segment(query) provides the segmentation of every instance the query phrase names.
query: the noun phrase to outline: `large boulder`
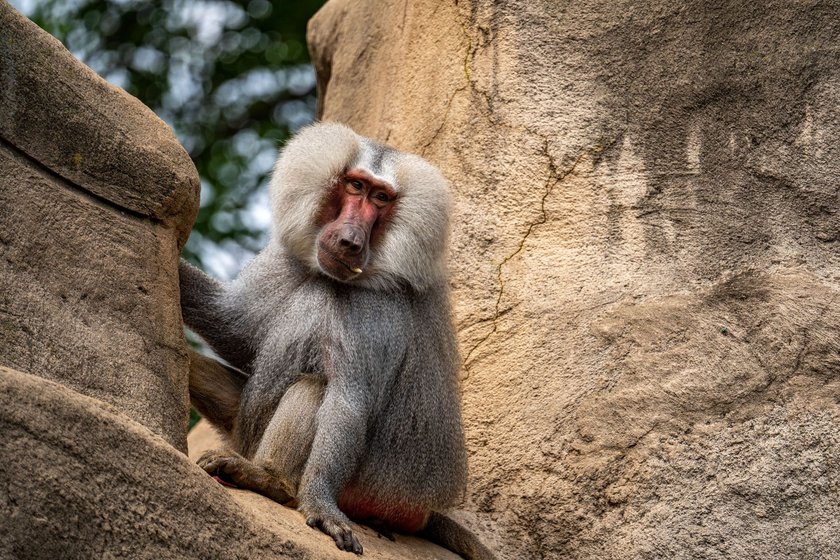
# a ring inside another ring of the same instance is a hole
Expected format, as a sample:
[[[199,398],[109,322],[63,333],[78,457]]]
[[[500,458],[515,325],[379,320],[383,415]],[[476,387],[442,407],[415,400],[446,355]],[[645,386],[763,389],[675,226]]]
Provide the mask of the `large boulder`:
[[[452,283],[463,362],[463,400],[471,469],[469,491],[457,515],[507,558],[815,558],[835,556],[840,544],[840,162],[840,79],[836,47],[840,42],[840,4],[799,1],[704,3],[606,1],[501,3],[492,1],[387,3],[331,0],[309,24],[310,46],[318,73],[321,118],[349,123],[361,133],[423,155],[440,165],[453,184],[457,203],[453,234]]]
[[[4,2],[0,4],[0,287],[0,364],[50,379],[110,403],[185,452],[189,400],[186,389],[188,363],[180,319],[177,261],[198,209],[198,178],[193,164],[168,127],[135,98],[106,82],[77,60],[58,42]]]

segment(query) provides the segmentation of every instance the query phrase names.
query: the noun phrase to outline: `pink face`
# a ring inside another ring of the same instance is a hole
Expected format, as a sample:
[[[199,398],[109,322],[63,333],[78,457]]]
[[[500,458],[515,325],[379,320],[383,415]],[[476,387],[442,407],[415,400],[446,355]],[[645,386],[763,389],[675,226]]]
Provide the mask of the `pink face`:
[[[368,262],[371,246],[376,246],[394,212],[397,194],[391,185],[374,177],[363,169],[349,169],[337,179],[318,216],[318,224],[321,228],[317,243],[317,261],[322,271],[329,276],[341,281],[348,281],[362,274]]]

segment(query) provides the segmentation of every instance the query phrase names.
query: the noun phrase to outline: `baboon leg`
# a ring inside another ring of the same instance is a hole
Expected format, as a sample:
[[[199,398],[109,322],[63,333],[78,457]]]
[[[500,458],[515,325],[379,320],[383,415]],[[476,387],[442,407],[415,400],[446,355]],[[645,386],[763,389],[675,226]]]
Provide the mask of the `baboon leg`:
[[[265,431],[252,461],[229,450],[216,450],[205,453],[198,461],[199,466],[209,473],[232,483],[239,487],[257,492],[285,505],[294,505],[300,479],[311,449],[316,427],[316,414],[323,398],[324,382],[311,378],[304,378],[291,386],[283,396]]]
[[[324,383],[318,379],[306,377],[296,382],[284,394],[270,422],[254,455],[254,462],[267,465],[275,472],[282,473],[295,495],[305,466],[310,454],[316,430],[316,416],[324,396]]]
[[[224,365],[213,359],[205,357],[193,350],[189,350],[190,359],[189,388],[191,404],[198,410],[201,415],[209,421],[229,439],[232,435],[234,423],[239,411],[242,390],[248,378],[236,369]]]

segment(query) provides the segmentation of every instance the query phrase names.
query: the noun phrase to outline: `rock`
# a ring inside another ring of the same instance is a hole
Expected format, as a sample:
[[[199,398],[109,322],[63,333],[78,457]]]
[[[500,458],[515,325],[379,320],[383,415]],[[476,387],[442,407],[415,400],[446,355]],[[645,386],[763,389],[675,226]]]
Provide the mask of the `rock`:
[[[60,382],[85,394],[109,402],[185,452],[188,404],[186,385],[188,360],[179,316],[177,258],[197,212],[199,181],[193,164],[168,127],[136,99],[101,79],[64,49],[61,44],[5,3],[0,3],[0,286],[0,364]]]
[[[321,119],[345,122],[364,134],[430,158],[452,180],[456,198],[452,259],[452,286],[463,361],[463,398],[471,468],[469,490],[459,512],[504,558],[831,558],[840,546],[840,440],[840,250],[840,143],[840,87],[834,46],[840,42],[840,7],[810,2],[695,4],[664,2],[463,2],[361,3],[331,0],[309,24],[310,47],[318,73]]]

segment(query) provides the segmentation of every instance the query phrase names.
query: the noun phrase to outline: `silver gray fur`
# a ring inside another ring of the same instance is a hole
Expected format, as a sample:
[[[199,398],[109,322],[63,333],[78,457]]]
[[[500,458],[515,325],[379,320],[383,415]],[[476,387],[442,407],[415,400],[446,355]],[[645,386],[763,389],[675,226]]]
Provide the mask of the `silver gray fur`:
[[[236,453],[213,464],[241,470],[254,469],[256,479],[283,487],[275,491],[253,488],[281,501],[286,494],[297,498],[301,511],[334,537],[339,547],[355,551],[346,516],[337,508],[337,496],[350,481],[373,500],[443,510],[461,498],[465,487],[466,461],[459,398],[459,357],[451,319],[445,263],[450,202],[447,183],[437,169],[418,157],[378,145],[337,124],[316,124],[301,131],[281,153],[271,184],[274,224],[271,242],[231,283],[220,283],[183,261],[181,266],[182,308],[185,323],[203,337],[223,359],[247,374],[238,409],[225,412],[234,419],[208,418],[227,435]],[[360,164],[379,177],[390,177],[398,194],[396,213],[378,247],[372,247],[370,265],[356,278],[343,284],[322,274],[315,259],[316,212],[338,173]],[[205,367],[206,377],[225,376],[224,370]],[[338,536],[323,526],[347,528]],[[191,379],[191,392],[202,379]],[[239,387],[221,380],[219,387]]]

